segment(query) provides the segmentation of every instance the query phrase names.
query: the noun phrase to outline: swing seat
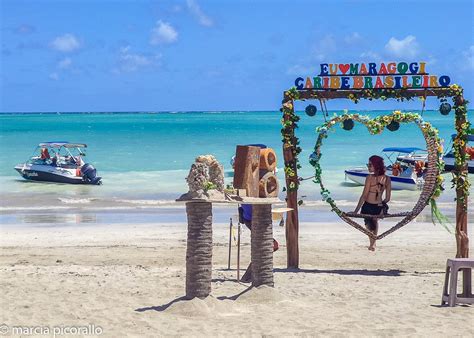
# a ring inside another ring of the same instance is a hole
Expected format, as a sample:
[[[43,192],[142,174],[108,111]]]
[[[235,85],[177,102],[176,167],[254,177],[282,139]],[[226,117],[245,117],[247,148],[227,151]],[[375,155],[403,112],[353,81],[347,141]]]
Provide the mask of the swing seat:
[[[389,214],[372,215],[370,214],[363,214],[351,212],[346,212],[342,213],[349,217],[356,218],[363,218],[382,219],[387,218],[404,217],[409,216],[413,213],[411,212],[404,212]]]

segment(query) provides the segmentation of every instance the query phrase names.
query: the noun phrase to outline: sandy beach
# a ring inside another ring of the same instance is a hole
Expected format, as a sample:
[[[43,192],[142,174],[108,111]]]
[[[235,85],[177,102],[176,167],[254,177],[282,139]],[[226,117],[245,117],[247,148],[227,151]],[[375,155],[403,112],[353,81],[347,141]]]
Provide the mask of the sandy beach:
[[[7,326],[7,334],[11,334],[12,326],[56,328],[94,326],[95,332],[107,337],[138,336],[424,336],[473,337],[474,310],[472,306],[440,307],[446,259],[455,255],[455,238],[442,228],[429,223],[414,222],[379,242],[375,254],[367,250],[367,239],[360,233],[342,223],[302,223],[300,227],[300,271],[286,270],[286,251],[283,227],[274,226],[274,236],[280,243],[280,250],[274,254],[275,288],[248,289],[250,285],[236,282],[236,247],[233,245],[232,270],[227,270],[228,224],[214,224],[213,274],[212,297],[183,301],[185,282],[186,223],[169,224],[118,224],[43,227],[37,226],[3,226],[1,230],[0,259],[2,298],[0,322]],[[242,266],[247,267],[250,253],[250,231],[244,230],[242,236]]]

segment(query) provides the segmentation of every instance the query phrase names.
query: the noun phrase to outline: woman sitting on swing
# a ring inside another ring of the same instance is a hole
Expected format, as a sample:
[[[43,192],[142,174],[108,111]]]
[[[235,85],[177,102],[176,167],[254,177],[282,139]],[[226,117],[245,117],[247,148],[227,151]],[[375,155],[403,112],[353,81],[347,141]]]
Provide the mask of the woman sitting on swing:
[[[374,155],[370,157],[367,165],[370,174],[366,177],[364,189],[354,213],[358,213],[360,209],[362,214],[377,215],[386,214],[388,210],[388,203],[391,197],[391,179],[385,173],[385,165],[382,157]],[[368,230],[377,236],[378,228],[378,218],[364,218],[364,222]],[[375,251],[375,239],[369,237],[370,244],[368,248],[371,251]],[[382,196],[385,191],[385,198],[382,200]]]

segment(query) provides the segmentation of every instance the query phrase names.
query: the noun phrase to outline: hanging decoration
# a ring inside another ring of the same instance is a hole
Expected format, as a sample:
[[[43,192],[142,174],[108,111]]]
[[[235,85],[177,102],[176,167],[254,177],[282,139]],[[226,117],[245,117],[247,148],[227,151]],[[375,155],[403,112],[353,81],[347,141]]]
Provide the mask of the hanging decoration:
[[[351,119],[347,119],[343,121],[343,129],[349,131],[353,129],[354,125],[354,121]]]
[[[387,128],[388,130],[394,132],[392,131],[397,131],[399,129],[400,125],[400,123],[394,120],[392,120],[387,126]]]
[[[450,112],[452,108],[450,104],[447,101],[447,99],[444,99],[444,98],[440,100],[441,102],[439,110],[442,115],[448,115]]]
[[[314,105],[311,104],[309,105],[305,108],[305,112],[308,116],[312,117],[316,115],[317,111],[317,107]]]

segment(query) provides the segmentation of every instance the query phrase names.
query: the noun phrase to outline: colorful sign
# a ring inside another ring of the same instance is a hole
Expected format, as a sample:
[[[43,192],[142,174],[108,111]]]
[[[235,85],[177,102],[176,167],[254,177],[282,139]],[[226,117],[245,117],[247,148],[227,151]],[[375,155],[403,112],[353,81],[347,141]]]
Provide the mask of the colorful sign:
[[[449,76],[443,75],[444,76],[431,75],[426,72],[426,62],[392,62],[388,63],[366,63],[334,64],[320,64],[320,74],[313,77],[298,77],[295,81],[295,85],[298,90],[311,89],[381,89],[388,88],[392,89],[409,88],[431,88],[448,87],[451,81]]]

